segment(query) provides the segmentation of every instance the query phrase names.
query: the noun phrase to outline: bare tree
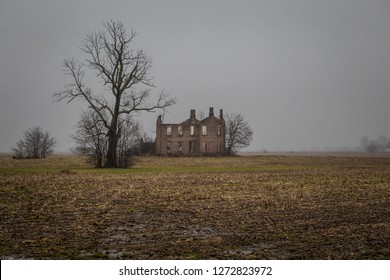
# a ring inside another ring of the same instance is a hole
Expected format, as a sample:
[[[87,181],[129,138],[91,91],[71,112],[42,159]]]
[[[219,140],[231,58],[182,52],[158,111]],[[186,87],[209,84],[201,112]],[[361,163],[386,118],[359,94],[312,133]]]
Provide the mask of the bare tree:
[[[56,144],[56,140],[47,132],[43,132],[43,130],[39,127],[34,127],[24,132],[24,138],[18,141],[12,149],[14,153],[14,158],[44,158],[49,155],[50,155],[54,152],[54,148]]]
[[[176,103],[175,99],[168,96],[164,91],[160,92],[155,101],[151,102],[153,82],[149,73],[152,66],[151,59],[143,50],[135,50],[132,46],[137,34],[132,30],[129,35],[122,22],[110,21],[103,23],[103,30],[86,36],[82,44],[82,51],[87,55],[86,64],[80,63],[71,58],[65,60],[63,64],[66,74],[72,78],[73,82],[67,85],[64,90],[58,92],[54,95],[58,101],[65,100],[69,103],[77,98],[86,102],[89,108],[95,111],[108,132],[107,137],[108,144],[105,167],[119,167],[117,159],[117,148],[122,124],[127,118],[121,116],[131,115],[136,112],[145,111],[150,112],[156,109],[164,109]],[[107,92],[101,94],[97,94],[87,87],[84,80],[85,72],[84,68],[92,70],[101,81]]]
[[[76,134],[72,135],[73,140],[76,142],[76,152],[80,154],[88,157],[89,161],[95,165],[95,167],[99,168],[103,167],[108,147],[108,137],[107,139],[108,129],[103,124],[95,111],[91,109],[87,111],[83,111],[76,127]],[[117,156],[118,166],[127,167],[131,164],[131,156],[135,154],[139,144],[141,132],[139,121],[134,120],[127,116],[126,120],[119,122],[122,124],[119,128],[120,133],[117,148]]]
[[[25,142],[23,140],[19,140],[11,149],[12,149],[14,156],[12,157],[19,159],[25,158],[26,154],[24,146],[25,148]]]
[[[225,116],[226,122],[225,130],[226,136],[226,155],[233,155],[237,153],[241,149],[246,147],[250,145],[250,144],[253,139],[253,132],[249,125],[247,121],[245,121],[243,115],[236,113],[232,113]]]
[[[380,135],[377,139],[376,142],[378,146],[379,151],[386,151],[388,142],[389,142],[389,138],[388,137],[384,135]]]
[[[371,140],[367,137],[362,137],[361,140],[361,146],[362,150],[370,153],[383,152],[384,152],[388,149],[390,149],[390,142],[388,137],[384,135],[380,135],[376,140]]]
[[[93,110],[89,109],[91,110],[81,112],[81,116],[76,126],[76,134],[71,136],[76,143],[76,152],[80,154],[88,157],[89,161],[95,165],[95,167],[99,168],[103,167],[105,157],[107,148],[107,130],[97,113]]]
[[[121,131],[118,143],[118,152],[117,150],[119,164],[123,167],[129,167],[132,163],[132,156],[138,153],[140,147],[141,135],[141,127],[139,122],[131,118],[127,117],[122,123],[120,130]]]

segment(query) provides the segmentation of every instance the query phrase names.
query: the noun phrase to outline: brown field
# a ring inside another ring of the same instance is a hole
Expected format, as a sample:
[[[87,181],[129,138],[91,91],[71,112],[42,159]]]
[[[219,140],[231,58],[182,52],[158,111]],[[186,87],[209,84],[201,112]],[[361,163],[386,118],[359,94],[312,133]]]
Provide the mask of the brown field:
[[[8,156],[0,156],[0,259],[390,259],[390,157],[380,157],[292,155],[269,155],[226,158],[137,158],[134,168],[114,170],[95,169],[84,163],[83,159],[72,156],[56,156],[43,160],[15,160]]]

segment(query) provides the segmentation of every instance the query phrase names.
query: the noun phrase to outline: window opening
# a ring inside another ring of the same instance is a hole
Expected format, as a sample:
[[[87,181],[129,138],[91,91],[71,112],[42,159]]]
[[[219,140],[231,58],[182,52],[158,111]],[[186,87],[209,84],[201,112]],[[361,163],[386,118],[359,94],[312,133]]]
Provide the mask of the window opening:
[[[195,152],[195,142],[189,142],[189,154],[194,154]]]
[[[218,125],[220,126],[217,126],[217,134],[219,137],[222,133],[222,126]]]
[[[205,125],[203,126],[202,127],[202,135],[206,136],[207,134],[207,126]]]

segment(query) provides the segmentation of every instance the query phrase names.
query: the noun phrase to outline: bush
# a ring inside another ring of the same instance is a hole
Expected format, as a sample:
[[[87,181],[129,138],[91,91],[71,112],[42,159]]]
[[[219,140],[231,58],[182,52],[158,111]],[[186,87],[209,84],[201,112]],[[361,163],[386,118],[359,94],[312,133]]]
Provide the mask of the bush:
[[[24,132],[24,138],[18,141],[12,149],[15,158],[19,159],[24,158],[33,158],[35,159],[44,158],[49,155],[53,154],[54,150],[53,150],[56,144],[56,140],[47,132],[43,132],[43,130],[39,127],[34,127]]]

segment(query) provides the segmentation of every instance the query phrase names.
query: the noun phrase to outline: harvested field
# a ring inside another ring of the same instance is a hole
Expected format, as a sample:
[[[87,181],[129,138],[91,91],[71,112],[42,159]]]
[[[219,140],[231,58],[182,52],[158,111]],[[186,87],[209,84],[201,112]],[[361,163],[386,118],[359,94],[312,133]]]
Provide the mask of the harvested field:
[[[322,156],[266,155],[226,158],[137,158],[133,169],[95,169],[84,163],[83,159],[75,156],[55,156],[42,160],[15,160],[7,156],[0,156],[0,259],[390,259],[390,158]]]

